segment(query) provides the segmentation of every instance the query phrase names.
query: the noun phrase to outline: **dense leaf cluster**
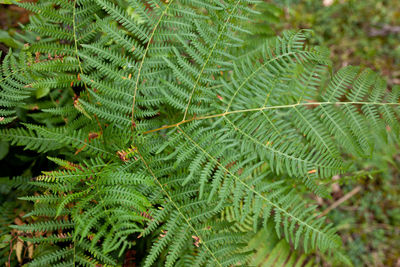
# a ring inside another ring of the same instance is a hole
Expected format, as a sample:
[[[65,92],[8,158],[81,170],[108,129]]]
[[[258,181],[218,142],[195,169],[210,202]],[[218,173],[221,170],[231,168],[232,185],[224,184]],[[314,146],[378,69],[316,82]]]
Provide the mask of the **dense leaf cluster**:
[[[271,224],[279,237],[305,251],[337,252],[342,244],[333,226],[320,217],[315,205],[309,205],[298,189],[303,187],[319,196],[327,197],[326,189],[319,181],[347,171],[351,164],[344,162],[342,155],[346,153],[359,157],[367,157],[373,153],[375,140],[399,135],[399,88],[387,92],[385,82],[371,70],[348,66],[333,75],[327,52],[323,48],[306,46],[308,31],[287,32],[280,37],[266,39],[255,47],[246,42],[251,17],[257,13],[256,0],[221,1],[217,0],[146,0],[98,0],[52,1],[42,0],[37,3],[22,3],[18,4],[34,13],[27,29],[35,35],[26,37],[24,49],[17,54],[9,53],[2,64],[0,87],[0,123],[9,126],[1,130],[1,139],[43,153],[54,151],[60,156],[48,158],[59,165],[59,169],[45,171],[31,182],[39,192],[22,198],[34,202],[35,209],[27,215],[35,219],[33,223],[13,227],[28,234],[24,240],[50,248],[34,259],[30,266],[96,265],[100,264],[116,265],[123,253],[144,239],[151,241],[142,266],[228,266],[249,264],[253,259],[252,239]],[[20,109],[28,110],[29,119],[19,118]]]

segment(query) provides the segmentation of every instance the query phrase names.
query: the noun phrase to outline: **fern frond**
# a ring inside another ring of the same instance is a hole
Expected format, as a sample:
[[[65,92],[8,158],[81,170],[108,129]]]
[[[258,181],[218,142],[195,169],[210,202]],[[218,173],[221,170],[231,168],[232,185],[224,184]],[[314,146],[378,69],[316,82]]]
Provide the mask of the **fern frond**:
[[[249,51],[247,25],[258,1],[247,0],[123,1],[99,0],[56,1],[40,0],[36,3],[18,3],[37,15],[32,15],[28,28],[33,32],[19,37],[28,44],[17,54],[9,53],[3,61],[0,73],[0,124],[8,126],[1,130],[1,139],[41,153],[53,153],[60,156],[47,158],[60,167],[45,171],[29,184],[37,187],[37,194],[19,199],[34,202],[34,210],[26,215],[35,219],[32,224],[18,225],[12,228],[36,234],[25,236],[29,241],[49,249],[33,261],[32,265],[117,265],[116,259],[136,243],[151,241],[152,245],[144,258],[143,265],[190,266],[224,266],[260,264],[248,244],[257,233],[273,226],[277,238],[276,249],[269,247],[267,263],[305,262],[289,249],[289,243],[297,250],[331,253],[340,249],[340,241],[333,226],[320,217],[317,207],[304,200],[301,188],[324,197],[328,195],[323,181],[350,169],[342,154],[366,157],[372,154],[377,140],[396,139],[399,133],[399,86],[387,92],[385,82],[370,70],[348,66],[331,75],[331,63],[325,50],[306,46],[308,31],[286,32],[280,37],[267,39]]]

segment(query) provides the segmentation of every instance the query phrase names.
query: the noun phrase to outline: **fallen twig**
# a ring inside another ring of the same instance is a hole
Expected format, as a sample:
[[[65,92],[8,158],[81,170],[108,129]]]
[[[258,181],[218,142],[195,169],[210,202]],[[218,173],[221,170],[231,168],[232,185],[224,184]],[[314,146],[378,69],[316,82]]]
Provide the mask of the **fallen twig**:
[[[332,210],[336,208],[344,202],[346,201],[356,194],[361,190],[361,186],[357,186],[351,191],[336,201],[332,204],[319,215],[319,217],[325,216],[327,214]]]

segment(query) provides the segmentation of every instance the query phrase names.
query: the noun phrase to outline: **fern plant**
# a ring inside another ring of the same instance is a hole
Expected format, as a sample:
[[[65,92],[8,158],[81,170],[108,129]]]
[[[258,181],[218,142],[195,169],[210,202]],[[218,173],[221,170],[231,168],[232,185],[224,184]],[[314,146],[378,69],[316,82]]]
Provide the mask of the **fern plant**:
[[[60,166],[57,170],[45,170],[41,176],[32,178],[36,193],[20,198],[34,202],[35,209],[25,216],[33,217],[34,223],[11,227],[31,234],[21,238],[35,244],[35,257],[29,266],[118,265],[126,251],[151,243],[142,262],[143,266],[248,266],[254,259],[254,248],[248,245],[255,235],[272,224],[277,236],[300,251],[339,255],[341,240],[335,233],[335,228],[319,215],[317,207],[303,197],[302,188],[321,197],[330,197],[321,181],[352,170],[351,162],[344,161],[344,153],[357,157],[368,157],[373,153],[375,140],[398,135],[399,87],[387,92],[385,82],[371,70],[350,66],[333,73],[327,51],[323,48],[307,46],[308,31],[286,32],[280,37],[266,39],[255,47],[247,43],[248,23],[257,11],[257,1],[249,0],[224,1],[170,0],[119,0],[53,1],[41,0],[36,3],[18,3],[34,13],[27,29],[35,34],[35,38],[20,37],[29,42],[18,54],[9,53],[2,64],[0,101],[2,130],[1,139],[43,153],[56,152],[58,156],[48,158]],[[248,221],[252,224],[238,231],[237,227]],[[224,214],[228,208],[231,214],[228,219]]]

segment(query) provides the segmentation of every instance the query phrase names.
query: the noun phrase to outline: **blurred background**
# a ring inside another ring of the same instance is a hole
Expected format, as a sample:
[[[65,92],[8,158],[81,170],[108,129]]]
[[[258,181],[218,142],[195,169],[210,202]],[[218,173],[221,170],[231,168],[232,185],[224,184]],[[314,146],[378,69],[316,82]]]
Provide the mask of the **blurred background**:
[[[263,37],[275,36],[288,29],[312,29],[314,33],[310,40],[310,45],[317,45],[329,48],[335,69],[348,65],[359,65],[371,68],[386,78],[389,88],[400,84],[400,0],[392,0],[270,0],[264,2],[258,7],[262,14],[255,17],[255,23],[249,25],[256,34],[251,37],[256,41]],[[377,144],[377,150],[371,159],[353,159],[348,156],[348,160],[353,163],[355,172],[326,181],[331,191],[332,199],[328,200],[316,199],[322,211],[327,214],[328,220],[338,225],[338,231],[343,240],[348,257],[355,266],[400,266],[400,155],[399,145],[389,139],[387,143]],[[0,187],[1,197],[0,238],[0,248],[12,237],[3,226],[9,223],[23,223],[23,215],[30,209],[29,204],[18,200],[16,195],[23,195],[27,188],[25,177],[38,175],[41,169],[49,169],[48,162],[44,156],[15,147],[10,147],[8,143],[0,142],[0,163],[1,175]],[[25,10],[9,4],[0,4],[0,45],[3,56],[11,49],[18,51],[24,43],[14,40],[19,34],[19,25],[29,22],[29,15]],[[325,266],[332,266],[331,260],[317,254],[315,264]],[[8,176],[20,178],[20,184],[11,186],[7,185]],[[0,260],[2,266],[8,259]],[[8,1],[0,0],[0,3],[6,3]]]

